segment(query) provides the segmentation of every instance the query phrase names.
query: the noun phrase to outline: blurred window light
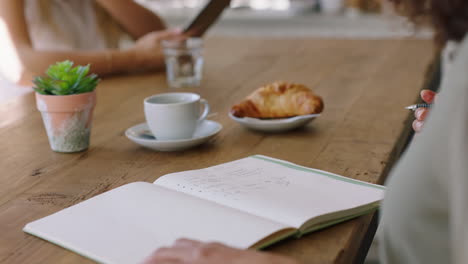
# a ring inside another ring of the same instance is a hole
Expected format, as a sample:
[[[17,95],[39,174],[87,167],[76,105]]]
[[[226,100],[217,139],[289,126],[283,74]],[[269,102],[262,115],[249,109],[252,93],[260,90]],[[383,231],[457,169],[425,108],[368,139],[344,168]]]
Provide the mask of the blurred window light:
[[[248,8],[256,10],[288,10],[291,5],[291,0],[232,0],[231,5],[232,8]],[[157,1],[151,0],[135,0],[138,2],[143,2],[141,3],[149,2],[153,2],[158,4],[158,6],[166,8],[197,8],[205,4],[209,0],[161,0]]]
[[[234,0],[232,4],[233,8],[239,5],[240,1],[244,7],[245,6],[255,10],[285,10],[289,9],[290,5],[290,0],[237,0],[239,1]]]

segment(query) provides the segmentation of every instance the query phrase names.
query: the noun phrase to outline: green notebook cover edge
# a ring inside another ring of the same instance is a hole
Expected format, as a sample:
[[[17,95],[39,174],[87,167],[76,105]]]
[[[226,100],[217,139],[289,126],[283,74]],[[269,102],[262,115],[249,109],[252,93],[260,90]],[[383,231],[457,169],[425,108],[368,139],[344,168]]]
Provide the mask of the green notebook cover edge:
[[[255,248],[258,250],[263,250],[270,246],[289,238],[294,237],[297,239],[301,238],[303,236],[316,231],[347,221],[355,218],[375,212],[378,210],[378,207],[374,207],[370,209],[348,216],[313,226],[307,230],[301,232],[299,229],[297,229],[289,234],[279,237],[276,239],[267,242]]]
[[[261,155],[252,155],[254,156],[250,156],[250,157],[270,162],[290,168],[302,171],[307,172],[318,174],[324,176],[338,180],[350,183],[377,189],[384,190],[386,189],[386,187],[366,182],[361,181],[346,177],[320,170],[309,168],[294,164],[285,162],[265,156]]]
[[[380,208],[378,206],[369,209],[362,212],[359,212],[355,214],[343,217],[338,219],[323,223],[320,223],[311,227],[308,229],[301,232],[299,229],[298,236],[295,238],[299,238],[312,232],[329,227],[330,226],[356,218],[365,215],[375,212]]]
[[[289,238],[293,237],[297,237],[300,233],[301,232],[297,229],[294,230],[290,232],[292,233],[286,234],[277,238],[264,243],[265,244],[260,245],[254,249],[261,250],[262,250],[272,245]]]

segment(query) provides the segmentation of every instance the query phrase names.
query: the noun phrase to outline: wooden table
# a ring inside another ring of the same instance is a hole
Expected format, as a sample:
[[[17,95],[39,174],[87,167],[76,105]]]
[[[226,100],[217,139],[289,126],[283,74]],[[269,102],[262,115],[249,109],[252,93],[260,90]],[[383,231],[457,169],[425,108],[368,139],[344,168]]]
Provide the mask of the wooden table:
[[[124,132],[128,127],[144,122],[143,99],[150,95],[167,91],[164,74],[153,74],[118,77],[104,80],[98,89],[98,103],[95,111],[90,150],[74,154],[58,154],[50,150],[40,115],[36,109],[33,94],[28,95],[0,106],[0,263],[85,263],[90,261],[69,251],[22,232],[22,227],[27,223],[124,184],[136,181],[153,181],[160,176],[172,172],[206,167],[256,154],[263,154],[373,183],[382,183],[401,150],[410,130],[409,122],[411,113],[403,108],[417,99],[425,68],[432,56],[432,44],[426,40],[394,40],[246,39],[210,38],[206,45],[206,68],[202,87],[194,90],[210,101],[213,112],[219,113],[213,118],[225,127],[213,141],[200,147],[182,152],[168,153],[154,152],[135,145],[125,137]],[[325,100],[324,114],[305,128],[282,134],[266,134],[249,131],[229,119],[227,113],[230,106],[261,85],[279,79],[303,83],[314,88]],[[367,215],[306,236],[298,240],[289,240],[272,247],[272,251],[292,256],[307,263],[349,263],[362,261],[375,231],[375,215]]]

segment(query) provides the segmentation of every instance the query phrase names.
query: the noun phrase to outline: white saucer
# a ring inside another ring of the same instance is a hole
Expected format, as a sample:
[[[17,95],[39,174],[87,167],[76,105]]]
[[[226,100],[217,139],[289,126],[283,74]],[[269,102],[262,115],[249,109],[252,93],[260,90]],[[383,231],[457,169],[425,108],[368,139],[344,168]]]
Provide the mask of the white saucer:
[[[160,151],[177,151],[187,149],[201,144],[207,141],[213,137],[222,129],[222,125],[214,121],[209,120],[205,120],[198,126],[195,132],[193,137],[189,139],[171,140],[158,140],[154,137],[149,129],[148,125],[144,123],[139,124],[127,129],[125,135],[132,141],[144,147],[155,150]]]
[[[321,114],[315,114],[298,116],[289,118],[277,119],[261,119],[246,117],[242,118],[236,117],[229,113],[230,118],[244,126],[251,129],[266,132],[282,132],[298,128],[307,124],[313,120]]]

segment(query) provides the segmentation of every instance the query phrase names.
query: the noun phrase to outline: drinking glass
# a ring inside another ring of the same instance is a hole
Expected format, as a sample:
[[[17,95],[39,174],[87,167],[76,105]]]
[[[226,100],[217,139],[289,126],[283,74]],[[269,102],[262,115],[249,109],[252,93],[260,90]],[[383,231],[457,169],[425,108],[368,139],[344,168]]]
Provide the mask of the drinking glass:
[[[163,40],[162,45],[165,57],[167,80],[169,86],[173,88],[190,87],[197,87],[201,84],[203,66],[204,62],[203,57],[203,42],[201,38],[190,38],[183,40],[177,39]]]

